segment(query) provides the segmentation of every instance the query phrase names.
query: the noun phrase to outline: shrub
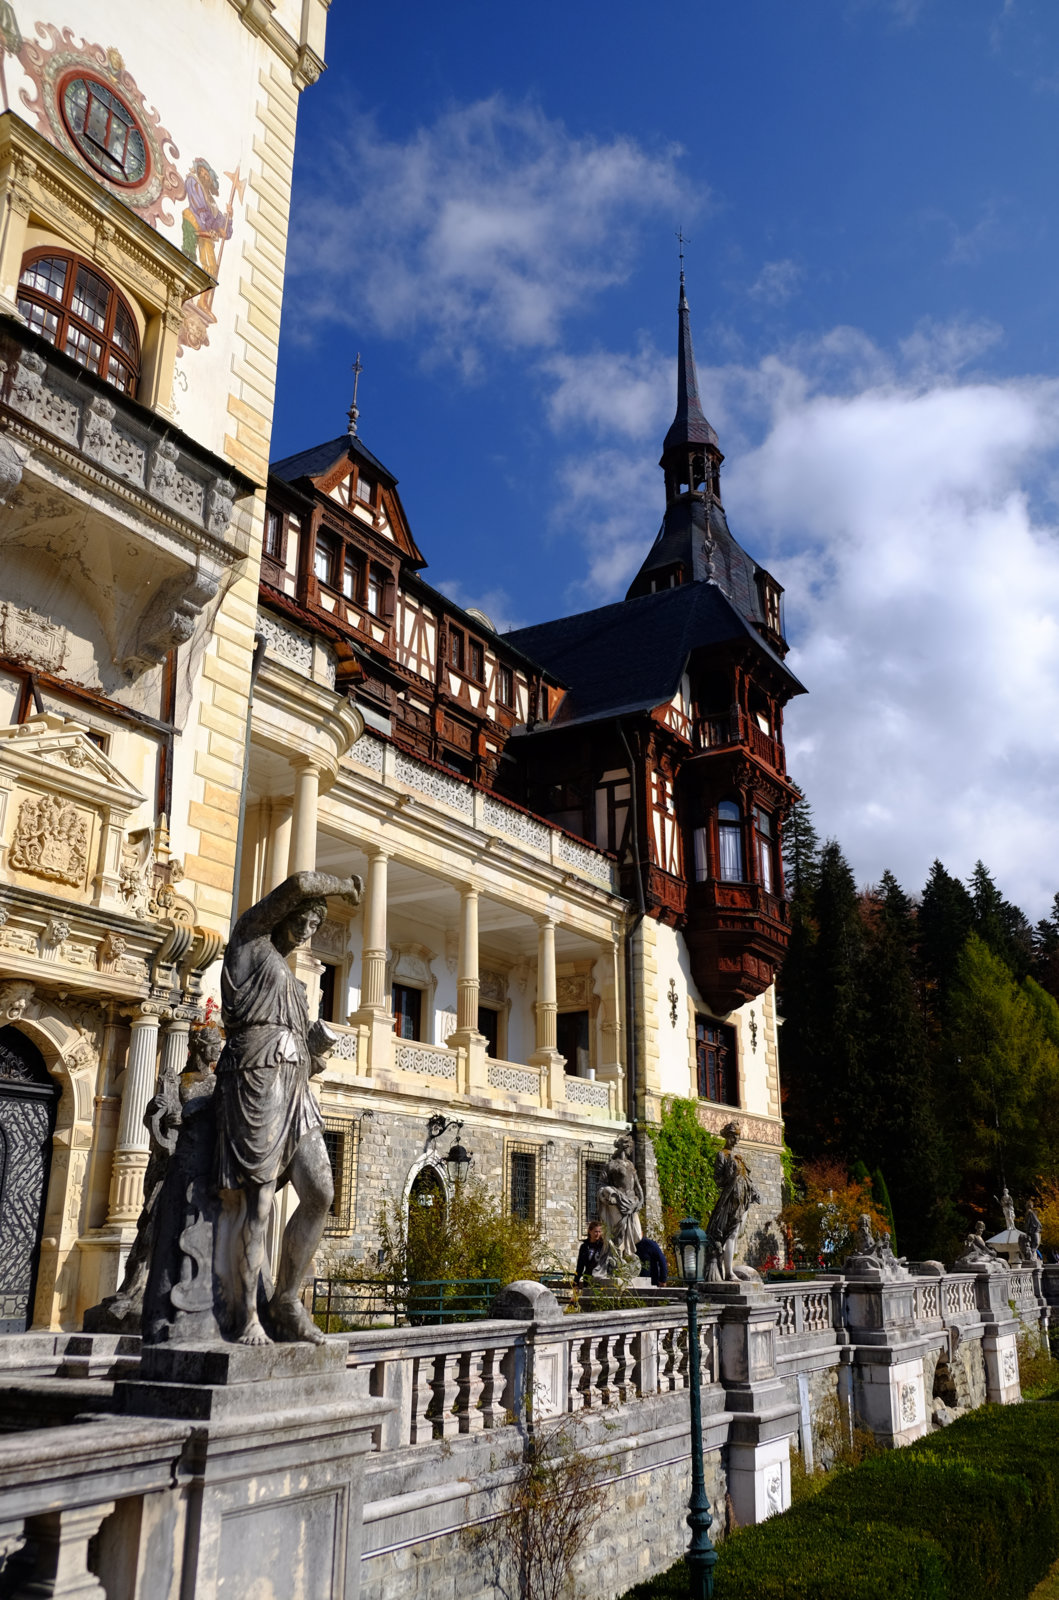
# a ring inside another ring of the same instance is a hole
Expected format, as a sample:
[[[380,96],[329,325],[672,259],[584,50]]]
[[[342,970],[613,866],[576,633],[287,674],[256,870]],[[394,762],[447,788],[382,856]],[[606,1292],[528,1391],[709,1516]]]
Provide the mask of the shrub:
[[[985,1407],[912,1446],[871,1460],[856,1470],[836,1475],[817,1495],[782,1516],[741,1532],[722,1547],[717,1570],[717,1600],[873,1600],[884,1593],[891,1600],[1023,1600],[1059,1553],[1059,1415],[1049,1406]]]
[[[545,1263],[545,1248],[538,1226],[506,1213],[501,1202],[481,1179],[472,1179],[457,1185],[444,1206],[418,1213],[411,1211],[407,1224],[398,1201],[380,1210],[378,1227],[385,1259],[375,1275],[386,1281],[496,1280],[503,1284],[518,1280],[537,1278]]]
[[[890,1229],[890,1220],[877,1206],[873,1197],[870,1179],[852,1180],[844,1164],[830,1160],[819,1160],[804,1164],[800,1176],[802,1195],[783,1208],[780,1219],[793,1235],[796,1250],[812,1259],[832,1255],[842,1258],[852,1249],[855,1230],[861,1214],[867,1214],[877,1235]]]

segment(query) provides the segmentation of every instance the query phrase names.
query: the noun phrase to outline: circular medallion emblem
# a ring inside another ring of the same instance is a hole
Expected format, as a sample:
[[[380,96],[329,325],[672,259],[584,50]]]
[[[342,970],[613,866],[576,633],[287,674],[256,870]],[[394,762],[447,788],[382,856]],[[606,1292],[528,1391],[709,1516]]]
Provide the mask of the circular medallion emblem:
[[[114,90],[95,77],[86,73],[69,76],[63,83],[60,94],[61,113],[69,136],[85,161],[110,182],[135,188],[147,179],[150,168],[147,142],[136,116]]]

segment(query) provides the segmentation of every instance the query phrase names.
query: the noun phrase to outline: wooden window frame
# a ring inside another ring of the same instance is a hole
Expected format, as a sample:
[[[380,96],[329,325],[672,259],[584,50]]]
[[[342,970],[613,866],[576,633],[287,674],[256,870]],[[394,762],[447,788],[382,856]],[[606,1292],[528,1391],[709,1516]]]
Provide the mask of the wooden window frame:
[[[463,630],[450,626],[447,651],[447,663],[450,670],[458,672],[461,676],[465,674],[466,648],[466,636]]]
[[[280,567],[285,567],[287,557],[288,517],[287,513],[274,507],[266,506],[262,545],[262,558]],[[271,518],[277,518],[279,523],[279,550],[275,553],[270,549],[269,538],[269,524]]]
[[[54,339],[38,327],[34,332],[89,371],[94,370],[66,347],[70,331],[79,332],[101,347],[100,365],[94,374],[119,393],[133,399],[137,398],[142,372],[142,343],[137,315],[132,303],[115,282],[93,262],[73,251],[46,244],[29,249],[22,257],[16,294],[17,301],[40,309],[57,318]],[[109,296],[102,330],[72,309],[72,302],[78,275],[83,269],[105,286]],[[61,296],[56,298],[22,281],[25,274],[42,261],[62,261],[66,268]],[[125,312],[130,326],[133,352],[124,351],[115,341],[114,330],[119,308]],[[113,361],[128,375],[128,384],[125,388],[110,376],[110,366]]]
[[[514,710],[516,702],[515,679],[514,670],[508,665],[500,663],[497,670],[497,703],[506,710]]]
[[[735,1029],[717,1019],[696,1013],[695,1022],[695,1090],[699,1099],[711,1104],[739,1107],[738,1036]],[[711,1072],[708,1060],[704,1058],[711,1049],[717,1052],[714,1081],[715,1086],[728,1092],[728,1096],[709,1093]],[[713,1032],[717,1037],[711,1040],[706,1036]]]
[[[425,1003],[428,992],[425,988],[417,984],[408,983],[402,979],[396,979],[391,982],[390,1000],[394,1024],[394,1037],[405,1042],[426,1043],[425,1033],[429,1004]],[[394,991],[399,988],[419,995],[418,1031],[410,1041],[407,1035],[398,1033],[397,1028],[398,1012],[394,1003]]]

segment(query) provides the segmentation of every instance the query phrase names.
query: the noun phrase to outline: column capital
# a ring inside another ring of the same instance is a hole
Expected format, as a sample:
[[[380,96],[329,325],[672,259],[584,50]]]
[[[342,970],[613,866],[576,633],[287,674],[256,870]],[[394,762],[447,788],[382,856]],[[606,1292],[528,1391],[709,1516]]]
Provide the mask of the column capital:
[[[295,754],[288,757],[291,768],[297,773],[315,772],[318,776],[328,769],[328,764],[321,758],[315,755],[305,755]]]
[[[169,1020],[175,1015],[172,1007],[160,1001],[147,1000],[122,1009],[122,1013],[132,1027],[141,1027],[149,1025],[158,1026],[160,1022]]]

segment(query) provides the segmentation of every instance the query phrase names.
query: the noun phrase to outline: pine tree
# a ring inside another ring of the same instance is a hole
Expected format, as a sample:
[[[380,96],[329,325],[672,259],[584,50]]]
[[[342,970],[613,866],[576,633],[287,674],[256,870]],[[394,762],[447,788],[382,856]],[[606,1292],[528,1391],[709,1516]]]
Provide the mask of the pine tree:
[[[819,878],[820,848],[818,835],[813,822],[811,809],[804,795],[800,795],[788,815],[783,827],[782,845],[785,886],[788,898],[793,901],[801,901],[812,896]]]
[[[780,1006],[785,1019],[783,1039],[786,1110],[791,1143],[802,1159],[831,1154],[844,1160],[849,1147],[851,1097],[855,1091],[862,1024],[860,985],[862,929],[853,875],[836,841],[827,841],[820,854],[818,878],[813,890],[792,907],[792,936],[782,973]]]
[[[975,908],[971,895],[960,881],[949,874],[939,860],[935,859],[921,899],[917,921],[921,970],[931,1009],[938,1015],[954,979],[958,961],[974,922]]]
[[[857,1092],[851,1111],[858,1147],[878,1175],[881,1168],[889,1175],[888,1205],[908,1248],[916,1257],[926,1255],[933,1246],[937,1200],[946,1187],[937,1120],[927,1027],[918,992],[914,967],[916,921],[912,903],[889,871],[865,900],[865,941],[862,980],[864,1027],[858,1066]]]
[[[984,863],[979,859],[972,873],[969,885],[974,906],[973,927],[975,932],[994,953],[1009,966],[1017,978],[1022,979],[1031,971],[1033,956],[1032,930],[1023,912],[1003,897]]]
[[[1053,898],[1051,916],[1039,920],[1033,932],[1033,952],[1032,975],[1036,982],[1055,997],[1059,998],[1059,892]]]

